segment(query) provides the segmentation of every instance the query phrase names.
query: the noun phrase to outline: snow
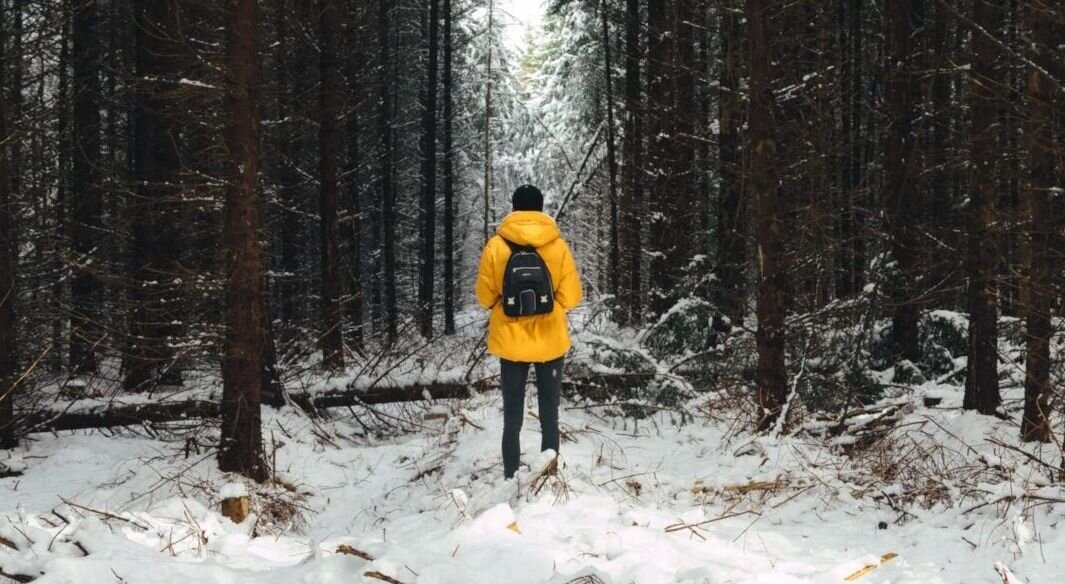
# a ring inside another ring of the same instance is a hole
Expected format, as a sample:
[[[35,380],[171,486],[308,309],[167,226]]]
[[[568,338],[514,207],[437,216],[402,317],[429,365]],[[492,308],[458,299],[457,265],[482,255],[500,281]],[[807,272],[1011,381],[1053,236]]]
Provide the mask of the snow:
[[[219,490],[219,498],[224,499],[239,498],[248,496],[248,489],[245,484],[237,482],[224,484]]]
[[[40,575],[39,583],[153,582],[262,583],[375,581],[361,576],[372,570],[406,583],[563,583],[577,580],[612,583],[836,583],[866,566],[877,566],[859,580],[870,583],[1000,583],[1005,569],[1016,582],[1054,582],[1065,569],[1062,488],[1019,453],[993,445],[992,439],[1015,444],[1015,425],[957,409],[958,396],[939,391],[946,401],[935,409],[915,408],[903,418],[895,449],[887,445],[877,465],[898,464],[896,481],[872,474],[889,472],[861,457],[848,457],[809,436],[775,438],[741,433],[720,415],[677,426],[663,415],[638,421],[598,416],[593,409],[563,406],[564,439],[557,476],[540,476],[554,453],[538,453],[537,421],[529,414],[522,439],[525,464],[515,480],[502,480],[500,456],[501,400],[496,392],[424,409],[422,429],[385,438],[368,437],[345,412],[330,420],[311,420],[295,410],[263,410],[266,447],[278,480],[245,490],[248,483],[217,471],[213,451],[185,452],[189,440],[212,445],[214,435],[169,435],[156,427],[155,439],[131,433],[40,435],[14,453],[25,474],[0,480],[0,536],[17,544],[19,551],[0,545],[0,564],[5,572]],[[219,500],[238,492],[249,492],[255,517],[238,526],[220,516]],[[901,468],[913,459],[943,471],[911,478]],[[725,408],[709,395],[689,405],[691,410]],[[337,552],[342,544],[369,555],[373,561]],[[1053,446],[1035,455],[1057,461]],[[908,459],[910,449],[928,454]]]

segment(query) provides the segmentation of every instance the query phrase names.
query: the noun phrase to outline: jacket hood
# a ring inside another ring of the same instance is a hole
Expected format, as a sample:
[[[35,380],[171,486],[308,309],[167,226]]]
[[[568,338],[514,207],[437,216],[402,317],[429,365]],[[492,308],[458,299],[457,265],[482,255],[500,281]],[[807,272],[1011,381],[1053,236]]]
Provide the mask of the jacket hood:
[[[553,218],[541,212],[535,211],[513,211],[504,218],[497,231],[500,236],[516,244],[540,247],[549,243],[561,237],[559,229]]]

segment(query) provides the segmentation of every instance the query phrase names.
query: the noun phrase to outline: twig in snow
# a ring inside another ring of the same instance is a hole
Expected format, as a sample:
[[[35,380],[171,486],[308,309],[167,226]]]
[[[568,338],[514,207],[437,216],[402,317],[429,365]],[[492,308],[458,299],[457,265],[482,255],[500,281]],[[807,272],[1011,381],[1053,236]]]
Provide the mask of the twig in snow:
[[[793,379],[791,390],[778,416],[771,434],[774,437],[778,437],[783,433],[791,407],[798,395],[798,387],[805,370],[810,341],[807,337],[799,370]]]
[[[690,524],[676,524],[668,526],[664,529],[667,533],[671,533],[687,529],[692,530],[716,522],[750,514],[761,515],[760,513],[752,510],[747,510],[745,511],[728,514],[698,523]]]
[[[529,484],[529,491],[534,495],[538,495],[549,482],[554,479],[556,486],[556,502],[564,498],[568,498],[570,488],[567,482],[561,475],[558,464],[558,455],[556,454],[533,478]]]
[[[988,442],[995,445],[1021,454],[1030,460],[1045,467],[1049,470],[1059,473],[1065,473],[1065,468],[1059,467],[1045,461],[1019,447],[1005,443],[997,439],[992,438],[988,440]]]
[[[148,531],[149,527],[130,519],[123,517],[104,511],[94,509],[74,503],[64,498],[60,497],[61,501],[69,507],[98,515],[107,519],[112,519],[124,522],[139,528],[144,531]]]
[[[337,546],[336,553],[340,554],[356,556],[367,561],[374,561],[375,558],[369,554],[345,544]]]
[[[997,572],[1002,579],[1002,584],[1020,584],[1020,581],[1012,573],[1008,567],[1001,562],[996,562],[994,566],[995,571]]]
[[[369,571],[364,573],[364,576],[370,578],[380,580],[389,584],[405,584],[401,581],[396,579],[377,571]]]
[[[26,583],[33,582],[37,577],[20,574],[13,574],[5,572],[1,567],[0,569],[0,576],[7,578],[16,582],[22,583]]]

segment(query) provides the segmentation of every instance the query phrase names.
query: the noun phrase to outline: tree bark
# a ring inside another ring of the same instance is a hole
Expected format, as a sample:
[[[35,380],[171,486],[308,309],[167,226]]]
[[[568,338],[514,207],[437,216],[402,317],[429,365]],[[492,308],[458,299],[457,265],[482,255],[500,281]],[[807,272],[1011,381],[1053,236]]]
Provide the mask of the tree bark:
[[[912,33],[911,15],[923,0],[899,0],[885,13],[887,46],[885,58],[887,122],[884,151],[886,178],[886,203],[885,216],[898,276],[896,283],[890,287],[893,312],[892,340],[897,358],[917,362],[920,357],[918,334],[919,306],[917,302],[917,265],[918,243],[916,239],[918,201],[915,195],[913,168],[914,138],[912,131],[914,119],[914,54],[910,41]]]
[[[995,174],[996,142],[1000,109],[996,92],[1001,85],[1001,68],[995,65],[996,47],[984,34],[974,34],[971,43],[972,63],[969,74],[969,106],[972,117],[970,136],[971,173],[968,218],[968,246],[965,264],[968,277],[968,308],[970,315],[967,372],[963,408],[976,410],[983,414],[994,414],[1001,401],[998,376],[997,292],[995,251],[993,247],[994,227],[996,220],[996,178]],[[1001,17],[1001,8],[988,2],[975,2],[973,6],[973,21],[987,31],[994,29]]]
[[[262,395],[266,317],[263,289],[263,255],[259,241],[260,222],[257,181],[259,168],[257,104],[260,78],[257,43],[258,18],[256,0],[230,0],[227,31],[226,100],[227,125],[225,131],[225,144],[228,152],[229,178],[226,188],[224,242],[226,257],[225,348],[223,358],[223,393],[221,411],[221,440],[218,458],[220,470],[240,474],[257,481],[266,480],[267,472],[262,446],[260,401]]]
[[[775,98],[773,93],[770,55],[767,6],[766,0],[746,0],[745,10],[749,31],[750,53],[750,102],[748,115],[750,138],[750,186],[753,193],[758,251],[757,339],[758,357],[757,388],[757,403],[760,409],[757,427],[760,432],[771,428],[780,414],[786,398],[786,382],[784,346],[785,303],[784,292],[786,283],[782,255],[782,224],[779,212],[775,120]]]
[[[340,15],[333,0],[322,0],[319,4],[319,67],[320,75],[319,98],[319,175],[320,179],[319,200],[320,230],[320,288],[321,294],[319,347],[322,353],[323,368],[337,372],[343,368],[344,362],[340,292],[341,280],[340,273],[338,209],[339,205],[338,162],[340,140],[338,108],[339,92],[337,53],[337,40]]]
[[[1055,185],[1054,96],[1042,72],[1028,67],[1025,101],[1024,134],[1026,139],[1028,180],[1023,195],[1024,228],[1022,235],[1025,265],[1022,294],[1022,308],[1026,318],[1026,357],[1025,402],[1021,428],[1021,440],[1047,442],[1051,440],[1049,397],[1051,388],[1051,363],[1050,340],[1052,333],[1051,314],[1055,263],[1052,255],[1054,231],[1053,211],[1050,200],[1051,190]],[[1024,8],[1024,23],[1037,63],[1047,71],[1062,70],[1053,63],[1053,52],[1057,37],[1054,3],[1050,0],[1030,0]]]
[[[419,323],[420,332],[424,338],[431,338],[433,334],[434,300],[436,253],[436,206],[437,140],[436,136],[437,122],[437,86],[439,62],[439,0],[429,0],[428,47],[428,76],[423,116],[422,141],[422,182],[421,225],[422,259],[418,289]]]
[[[100,88],[99,70],[101,61],[98,6],[97,0],[82,0],[74,4],[73,19],[73,120],[72,243],[75,266],[71,288],[72,316],[70,339],[70,357],[72,371],[77,374],[91,374],[97,371],[97,349],[102,340],[103,329],[100,325],[97,307],[100,297],[100,282],[97,276],[100,265],[95,251],[100,237],[102,206]]]

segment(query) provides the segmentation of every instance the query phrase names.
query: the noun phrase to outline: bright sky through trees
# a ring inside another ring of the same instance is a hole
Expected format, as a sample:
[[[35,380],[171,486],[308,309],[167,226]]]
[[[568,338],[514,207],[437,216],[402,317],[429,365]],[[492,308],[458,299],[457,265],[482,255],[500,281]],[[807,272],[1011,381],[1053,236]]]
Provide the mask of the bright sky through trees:
[[[500,21],[504,23],[507,28],[507,39],[512,48],[520,48],[525,41],[525,37],[527,32],[538,27],[541,23],[546,9],[544,0],[502,0],[496,4],[501,14]]]

